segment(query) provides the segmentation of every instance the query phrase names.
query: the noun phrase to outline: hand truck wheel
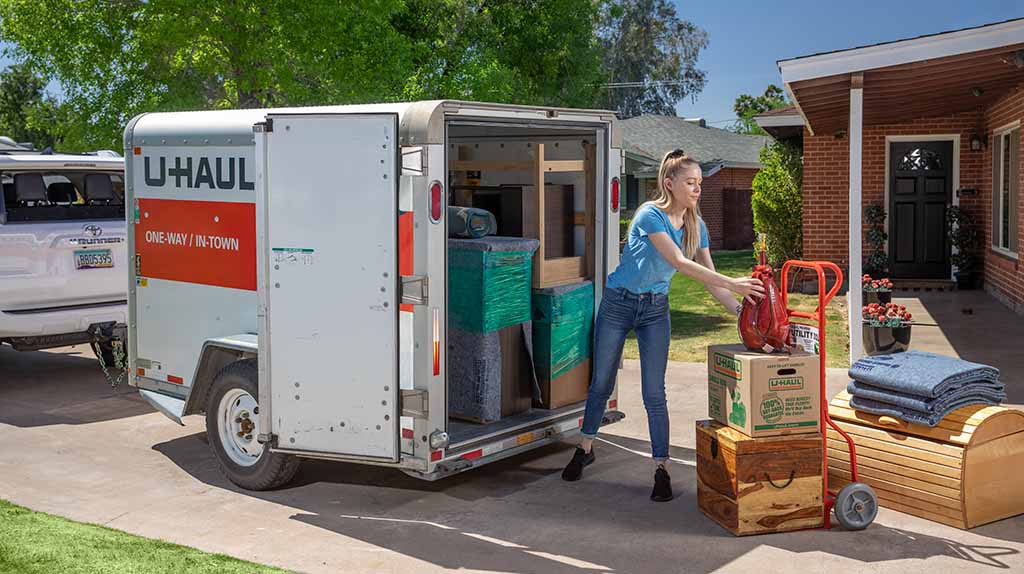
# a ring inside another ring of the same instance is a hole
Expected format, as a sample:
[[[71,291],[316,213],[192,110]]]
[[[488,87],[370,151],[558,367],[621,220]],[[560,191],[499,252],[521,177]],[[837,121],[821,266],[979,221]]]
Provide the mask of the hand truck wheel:
[[[836,497],[833,509],[837,521],[847,530],[862,530],[872,523],[878,513],[878,503],[876,494],[868,484],[854,482],[847,485],[840,490]]]

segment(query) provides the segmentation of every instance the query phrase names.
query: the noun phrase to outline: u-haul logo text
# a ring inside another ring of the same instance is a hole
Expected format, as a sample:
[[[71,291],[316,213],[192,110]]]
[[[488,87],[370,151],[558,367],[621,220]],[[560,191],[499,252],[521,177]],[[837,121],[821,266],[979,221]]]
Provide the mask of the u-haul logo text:
[[[145,155],[143,159],[144,177],[146,185],[152,187],[166,187],[170,181],[177,188],[221,190],[254,190],[254,182],[251,178],[252,174],[247,170],[246,157],[229,157],[157,156]]]
[[[737,380],[741,378],[742,374],[741,363],[734,358],[721,354],[717,353],[714,356],[714,371]]]
[[[783,378],[775,378],[769,379],[769,391],[778,391],[801,390],[804,388],[804,382],[803,377],[785,377]]]

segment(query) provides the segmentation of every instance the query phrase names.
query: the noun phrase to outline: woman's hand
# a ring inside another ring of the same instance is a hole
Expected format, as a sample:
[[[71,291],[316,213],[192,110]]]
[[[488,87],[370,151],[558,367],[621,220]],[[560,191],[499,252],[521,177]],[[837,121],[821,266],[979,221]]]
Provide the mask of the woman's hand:
[[[754,303],[765,296],[765,289],[761,280],[748,276],[746,277],[730,278],[729,283],[726,287],[734,293],[743,297],[744,301]]]

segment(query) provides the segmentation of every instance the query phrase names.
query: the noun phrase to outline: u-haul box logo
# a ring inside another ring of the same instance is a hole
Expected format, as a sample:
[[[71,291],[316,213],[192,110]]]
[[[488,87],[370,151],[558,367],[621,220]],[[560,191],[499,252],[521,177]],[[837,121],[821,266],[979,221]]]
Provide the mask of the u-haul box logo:
[[[715,353],[714,358],[714,371],[732,378],[738,380],[742,377],[742,370],[740,361],[736,359],[719,353]]]
[[[782,378],[773,378],[769,379],[769,391],[781,391],[802,390],[804,387],[804,382],[803,377],[784,377]]]

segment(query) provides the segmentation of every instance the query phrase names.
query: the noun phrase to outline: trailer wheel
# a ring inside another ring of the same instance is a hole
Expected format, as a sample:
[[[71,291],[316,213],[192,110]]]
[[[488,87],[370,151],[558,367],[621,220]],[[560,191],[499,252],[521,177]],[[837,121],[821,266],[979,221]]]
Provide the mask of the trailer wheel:
[[[232,363],[223,368],[215,378],[207,399],[206,418],[208,439],[224,475],[233,483],[248,490],[260,491],[272,489],[288,483],[299,469],[299,459],[293,456],[272,452],[256,440],[259,433],[257,360],[247,359]]]

